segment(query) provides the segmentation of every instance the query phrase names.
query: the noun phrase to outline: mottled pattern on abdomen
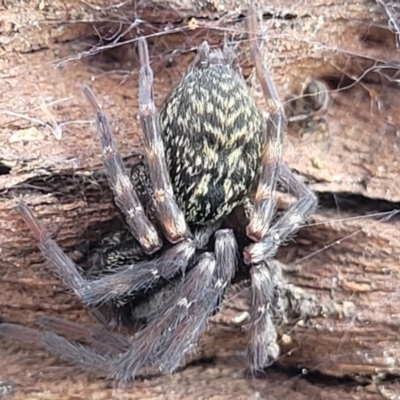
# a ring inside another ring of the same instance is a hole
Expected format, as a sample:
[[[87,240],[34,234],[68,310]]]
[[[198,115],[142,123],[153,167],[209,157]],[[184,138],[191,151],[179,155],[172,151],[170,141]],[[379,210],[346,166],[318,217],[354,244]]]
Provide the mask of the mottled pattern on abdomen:
[[[185,214],[186,220],[193,224],[203,224],[217,220],[226,215],[237,205],[243,202],[256,175],[259,163],[262,120],[258,109],[242,76],[228,65],[214,64],[205,68],[197,64],[171,92],[160,111],[161,122],[166,150],[166,159],[178,204]]]

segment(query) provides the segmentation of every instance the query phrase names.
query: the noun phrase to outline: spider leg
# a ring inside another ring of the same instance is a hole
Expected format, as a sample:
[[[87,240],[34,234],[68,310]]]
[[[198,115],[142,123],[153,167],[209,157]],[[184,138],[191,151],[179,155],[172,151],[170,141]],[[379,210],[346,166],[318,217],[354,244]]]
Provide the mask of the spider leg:
[[[249,340],[248,357],[253,368],[260,369],[268,365],[276,359],[279,354],[279,347],[277,343],[277,332],[271,317],[278,308],[283,313],[279,317],[284,318],[290,308],[287,304],[276,304],[286,297],[279,294],[283,292],[291,299],[291,306],[301,315],[316,316],[321,309],[317,301],[296,291],[294,287],[285,283],[284,279],[280,279],[272,260],[280,246],[291,237],[314,212],[317,206],[317,197],[289,168],[283,161],[279,166],[278,178],[282,185],[287,187],[289,191],[298,197],[297,201],[275,222],[258,242],[251,244],[244,249],[244,262],[253,265],[250,271],[252,284],[252,311],[249,334]]]
[[[158,250],[162,246],[162,242],[155,228],[146,215],[133,186],[129,175],[125,169],[123,162],[116,145],[108,119],[102,111],[92,91],[88,86],[84,85],[83,92],[87,100],[92,107],[96,114],[97,133],[102,150],[103,161],[108,177],[109,184],[113,192],[116,203],[121,211],[125,216],[128,227],[132,234],[139,242],[146,253],[151,254]]]
[[[108,302],[122,296],[130,295],[143,289],[149,288],[161,278],[169,278],[179,272],[184,272],[192,260],[195,253],[195,244],[192,239],[188,238],[167,250],[157,258],[153,260],[139,262],[125,267],[114,273],[95,280],[87,281],[82,285],[78,294],[80,298],[85,304],[92,305],[97,305]]]
[[[274,294],[273,279],[268,263],[255,265],[250,269],[251,283],[251,291],[252,297],[251,302],[250,323],[248,333],[249,342],[247,354],[252,369],[260,370],[271,364],[279,355],[280,349],[277,340],[277,332],[272,319],[272,311]]]
[[[253,6],[249,4],[250,10],[247,20],[251,46],[251,52],[254,59],[257,76],[262,88],[263,93],[266,100],[269,113],[268,123],[264,130],[263,147],[259,180],[255,196],[253,209],[246,230],[247,236],[256,242],[246,248],[244,254],[245,262],[254,264],[273,258],[278,248],[287,238],[298,230],[300,226],[315,210],[317,206],[317,199],[315,195],[301,180],[296,177],[282,160],[282,145],[287,123],[283,107],[271,75],[263,63],[256,35],[256,12]],[[271,228],[271,224],[276,207],[273,196],[279,180],[285,187],[299,199]]]
[[[298,198],[298,199],[273,225],[260,241],[250,244],[244,251],[244,259],[247,264],[253,264],[260,263],[266,260],[272,259],[275,255],[279,247],[289,239],[309,218],[316,210],[318,203],[317,197],[306,185],[303,181],[290,170],[286,163],[282,162],[279,167],[279,173],[278,180],[287,190]]]
[[[257,18],[255,8],[248,1],[249,13],[247,19],[250,41],[250,47],[255,66],[257,76],[267,103],[267,110],[269,114],[268,122],[263,126],[263,148],[261,156],[261,170],[254,200],[254,205],[250,214],[249,223],[246,229],[247,236],[257,242],[265,238],[269,231],[276,207],[273,195],[276,188],[279,167],[282,157],[283,134],[286,128],[286,119],[283,107],[270,74],[263,64],[256,35]],[[277,343],[277,332],[272,319],[272,312],[274,293],[273,277],[266,261],[272,257],[262,257],[257,260],[253,260],[252,245],[244,249],[244,261],[249,264],[254,264],[250,270],[252,299],[251,304],[251,315],[248,336],[249,336],[248,357],[252,368],[258,370],[267,366],[278,357],[280,349]],[[279,247],[274,247],[275,252]],[[266,255],[264,250],[262,256]]]
[[[252,369],[260,370],[274,362],[279,355],[278,335],[275,327],[282,322],[287,323],[289,319],[316,317],[323,315],[332,315],[338,313],[337,305],[332,302],[321,303],[318,299],[285,280],[282,274],[283,267],[277,260],[269,260],[264,263],[260,263],[253,266],[250,271],[252,285],[251,290],[252,294],[250,320],[248,355]]]
[[[52,332],[62,336],[70,340],[84,340],[94,345],[98,348],[110,353],[119,353],[127,350],[131,344],[125,337],[115,332],[107,331],[104,327],[96,328],[91,327],[69,321],[54,317],[40,317],[38,320],[40,327],[44,330]]]
[[[37,330],[10,323],[2,323],[0,326],[0,335],[14,340],[37,344],[38,345],[53,353],[58,354],[64,359],[75,362],[79,359],[79,366],[86,370],[101,372],[108,376],[110,373],[111,358],[108,354],[102,355],[88,347],[78,343],[70,341],[54,333],[45,331],[44,332]]]
[[[163,354],[157,354],[156,360],[159,369],[172,373],[182,362],[185,355],[193,349],[199,338],[206,328],[207,321],[213,314],[223,300],[225,290],[233,278],[236,271],[237,251],[237,243],[232,231],[226,229],[215,232],[215,251],[216,267],[211,286],[202,298],[199,298],[194,305],[190,316],[174,335],[170,337],[163,346],[165,350]]]
[[[253,208],[246,231],[249,238],[258,241],[265,236],[268,231],[275,212],[276,206],[273,196],[276,188],[279,167],[282,157],[283,136],[286,131],[287,120],[284,112],[284,108],[281,102],[276,88],[268,69],[263,65],[262,58],[256,35],[256,12],[253,5],[249,4],[250,10],[247,20],[250,42],[250,48],[252,57],[254,61],[257,78],[260,83],[265,100],[269,116],[263,127],[263,135],[262,139],[263,147],[261,157],[261,166],[258,184],[255,195]]]
[[[296,177],[282,160],[282,145],[287,123],[283,107],[270,74],[263,64],[256,36],[256,13],[254,7],[249,4],[248,28],[250,33],[251,51],[255,64],[256,73],[266,100],[269,113],[269,118],[264,130],[263,145],[259,181],[254,200],[254,206],[247,228],[247,236],[255,241],[244,249],[244,262],[253,266],[250,268],[252,297],[252,309],[249,333],[249,342],[248,355],[252,368],[261,369],[268,365],[276,359],[280,351],[277,342],[277,333],[273,321],[273,317],[277,308],[284,308],[287,314],[287,305],[280,303],[282,300],[278,293],[286,290],[291,293],[292,288],[284,284],[272,260],[275,256],[278,249],[290,236],[294,234],[316,209],[317,205],[317,198],[300,179]],[[271,226],[276,206],[273,197],[278,181],[299,199]]]
[[[26,204],[21,202],[17,208],[25,222],[35,237],[38,242],[38,246],[44,256],[49,262],[65,286],[78,295],[80,289],[85,280],[80,273],[78,268],[75,264],[60,248],[50,237],[47,231],[43,227]]]
[[[42,253],[65,286],[72,291],[83,302],[88,305],[97,305],[108,302],[116,298],[133,293],[150,286],[162,277],[168,278],[180,271],[184,271],[191,261],[195,252],[195,245],[193,240],[189,238],[167,250],[158,259],[141,261],[125,267],[114,273],[95,280],[88,280],[81,275],[78,267],[62,250],[41,225],[27,205],[20,203],[18,208],[24,220],[38,241],[38,245]]]
[[[172,296],[165,306],[162,314],[139,333],[131,349],[119,357],[114,364],[113,374],[116,378],[125,380],[133,378],[139,368],[143,366],[154,366],[165,372],[172,372],[180,366],[186,354],[192,350],[198,339],[205,329],[208,320],[220,303],[226,287],[232,279],[235,272],[237,253],[237,243],[232,231],[226,229],[215,232],[215,256],[211,253],[203,253],[196,264],[189,272],[178,293]]]
[[[237,243],[232,231],[227,229],[216,231],[215,254],[206,252],[200,256],[196,265],[188,272],[179,292],[174,294],[165,305],[163,313],[140,332],[126,351],[115,356],[114,345],[110,346],[113,354],[101,354],[92,348],[66,339],[54,333],[40,331],[7,323],[0,324],[0,335],[23,341],[39,344],[51,352],[59,355],[64,359],[71,361],[87,370],[102,372],[117,379],[132,380],[140,367],[157,367],[163,371],[172,372],[181,364],[186,354],[192,350],[198,339],[205,329],[208,319],[219,305],[222,299],[226,287],[234,275],[235,271],[237,255]],[[76,324],[45,320],[46,326],[55,326],[57,330],[72,334],[84,336],[88,335],[84,328],[78,328]],[[98,340],[94,333],[90,333],[92,339]],[[121,344],[125,347],[125,340]]]
[[[153,100],[153,72],[150,66],[148,50],[145,39],[139,39],[139,55],[141,66],[139,77],[139,104],[141,124],[144,137],[144,149],[150,177],[154,191],[154,202],[158,218],[163,228],[165,236],[172,243],[176,243],[181,241],[188,236],[189,232],[184,215],[176,203],[170,178],[165,160],[165,150],[161,134],[161,128],[159,115]]]

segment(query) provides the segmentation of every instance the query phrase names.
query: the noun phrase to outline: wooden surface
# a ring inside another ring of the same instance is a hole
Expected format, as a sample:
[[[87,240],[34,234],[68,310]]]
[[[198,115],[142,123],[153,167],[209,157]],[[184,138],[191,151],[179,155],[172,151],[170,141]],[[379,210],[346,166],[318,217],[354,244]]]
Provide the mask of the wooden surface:
[[[398,389],[397,376],[400,372],[399,313],[400,216],[385,213],[400,207],[399,160],[400,97],[396,80],[400,55],[383,8],[372,1],[279,1],[259,1],[264,17],[259,29],[265,38],[264,53],[283,101],[290,95],[300,95],[303,84],[310,77],[324,81],[333,99],[323,119],[289,126],[285,157],[292,168],[299,172],[320,195],[320,208],[313,219],[278,256],[282,262],[303,267],[287,278],[325,300],[353,303],[356,311],[351,318],[321,318],[281,329],[283,353],[277,364],[256,379],[245,378],[245,335],[233,319],[246,310],[246,291],[230,300],[222,313],[216,316],[188,366],[172,376],[146,377],[124,385],[81,372],[40,349],[0,339],[0,394],[17,399],[109,399],[187,399],[286,399],[362,399],[395,398]],[[86,310],[51,275],[25,225],[13,208],[23,198],[53,233],[60,246],[70,252],[109,229],[116,217],[104,179],[90,113],[79,90],[82,83],[91,85],[111,119],[121,152],[127,157],[140,143],[137,102],[137,56],[133,38],[148,34],[155,77],[156,100],[158,105],[189,64],[196,46],[205,39],[218,46],[225,40],[239,42],[238,51],[246,76],[252,73],[243,18],[246,8],[241,1],[139,1],[122,6],[115,1],[102,10],[103,1],[44,2],[5,1],[0,8],[0,80],[0,315],[3,320],[32,326],[39,315],[53,315],[80,322],[90,321]],[[114,44],[114,32],[126,33]],[[257,97],[256,81],[250,76]],[[12,385],[15,393],[5,394]]]

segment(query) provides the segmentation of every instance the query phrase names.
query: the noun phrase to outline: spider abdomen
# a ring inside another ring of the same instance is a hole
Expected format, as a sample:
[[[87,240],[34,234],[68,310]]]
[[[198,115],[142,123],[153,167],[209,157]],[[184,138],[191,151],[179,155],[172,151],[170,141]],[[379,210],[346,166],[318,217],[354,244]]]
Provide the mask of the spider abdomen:
[[[199,59],[171,92],[160,111],[160,116],[166,150],[166,160],[178,205],[184,211],[187,222],[194,224],[202,224],[218,220],[244,201],[256,176],[259,163],[262,119],[256,104],[245,81],[227,54],[216,51],[207,55],[207,60]]]

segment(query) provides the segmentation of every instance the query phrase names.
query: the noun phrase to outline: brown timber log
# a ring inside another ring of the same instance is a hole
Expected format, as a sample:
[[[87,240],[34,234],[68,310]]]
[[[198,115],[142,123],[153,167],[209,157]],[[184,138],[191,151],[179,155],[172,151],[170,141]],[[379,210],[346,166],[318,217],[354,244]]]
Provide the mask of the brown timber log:
[[[245,335],[231,320],[247,308],[240,298],[232,299],[221,314],[215,317],[190,365],[171,376],[158,376],[123,385],[83,373],[38,348],[0,340],[0,394],[8,392],[6,381],[16,384],[11,399],[113,398],[134,399],[194,398],[287,399],[376,399],[395,395],[400,367],[399,316],[400,216],[367,218],[367,214],[393,210],[400,205],[400,169],[399,156],[400,97],[398,83],[400,56],[395,33],[388,28],[389,1],[265,0],[257,2],[263,17],[259,28],[265,37],[264,54],[282,99],[300,94],[305,82],[311,78],[323,81],[332,99],[323,115],[289,127],[284,159],[320,194],[321,205],[315,217],[279,255],[281,262],[301,265],[301,271],[287,278],[324,299],[353,302],[357,310],[352,318],[321,318],[281,329],[283,354],[278,363],[257,380],[244,378],[245,360],[241,355],[245,346]],[[205,39],[217,46],[230,39],[241,42],[238,51],[246,76],[253,70],[247,50],[244,15],[247,8],[243,1],[147,0],[129,2],[77,1],[25,2],[13,0],[0,4],[0,315],[3,320],[32,326],[39,315],[52,315],[83,323],[89,321],[87,312],[51,275],[25,225],[14,208],[22,197],[52,232],[60,246],[70,252],[108,229],[117,216],[101,172],[100,154],[89,119],[91,115],[81,95],[80,85],[90,83],[111,119],[121,152],[127,157],[140,143],[137,97],[137,56],[133,38],[148,34],[155,76],[156,101],[158,105],[189,64],[197,45]],[[387,382],[374,382],[388,374]]]

